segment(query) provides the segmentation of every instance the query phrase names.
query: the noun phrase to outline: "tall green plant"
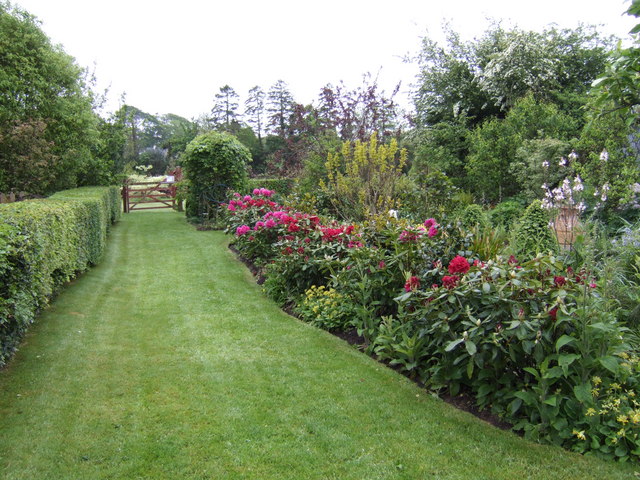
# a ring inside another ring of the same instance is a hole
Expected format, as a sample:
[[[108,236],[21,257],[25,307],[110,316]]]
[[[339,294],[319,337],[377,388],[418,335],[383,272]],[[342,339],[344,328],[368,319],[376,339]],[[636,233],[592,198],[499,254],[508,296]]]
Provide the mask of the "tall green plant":
[[[361,220],[369,216],[374,216],[380,213],[385,213],[397,206],[397,186],[407,159],[407,153],[405,149],[400,149],[395,138],[387,145],[378,144],[377,136],[374,132],[368,142],[356,141],[352,150],[350,143],[344,142],[341,154],[329,154],[326,164],[328,180],[320,183],[322,190],[327,193],[331,200],[336,214],[346,219]]]
[[[252,157],[249,150],[230,134],[217,132],[208,132],[197,137],[188,144],[184,157],[183,164],[185,175],[189,182],[189,190],[186,200],[186,216],[192,218],[212,215],[218,202],[224,201],[227,190],[245,191],[248,177],[247,169]]]

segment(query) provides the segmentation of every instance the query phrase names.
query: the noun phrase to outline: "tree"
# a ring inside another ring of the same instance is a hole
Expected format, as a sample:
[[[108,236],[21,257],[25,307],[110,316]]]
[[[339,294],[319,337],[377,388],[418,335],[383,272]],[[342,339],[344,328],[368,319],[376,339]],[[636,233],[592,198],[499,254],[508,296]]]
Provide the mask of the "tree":
[[[293,110],[294,102],[293,97],[286,83],[282,80],[278,80],[269,90],[268,95],[267,112],[269,113],[268,124],[272,129],[273,133],[285,138],[287,132],[287,128],[290,116]]]
[[[616,112],[620,112],[625,118],[629,126],[637,122],[640,103],[640,41],[636,35],[634,47],[622,48],[620,42],[610,59],[603,74],[593,83],[592,98],[592,104],[598,111],[600,115]],[[640,0],[633,0],[626,13],[636,17],[640,17]],[[640,22],[629,33],[636,34],[640,33]]]
[[[0,8],[0,104],[0,191],[23,190],[41,194],[78,185],[80,174],[92,160],[92,146],[96,140],[98,117],[93,111],[93,96],[86,83],[84,72],[60,47],[55,47],[41,30],[38,21],[30,14],[3,1]],[[40,172],[45,163],[47,175],[43,177]]]
[[[249,90],[247,98],[245,102],[245,114],[246,120],[252,127],[261,145],[262,143],[262,132],[264,128],[265,100],[265,93],[259,86],[255,86]]]
[[[534,97],[532,93],[517,102],[504,119],[495,118],[487,121],[473,131],[470,138],[470,150],[466,165],[469,187],[476,196],[487,202],[495,202],[516,194],[522,186],[515,176],[511,165],[516,157],[516,153],[526,140],[553,138],[565,141],[577,133],[575,122],[554,104],[538,101]]]
[[[225,84],[215,96],[214,105],[211,112],[214,125],[219,129],[228,131],[233,123],[239,121],[239,116],[237,112],[238,108],[238,95],[233,88]]]
[[[396,134],[399,129],[398,108],[393,99],[400,89],[400,83],[395,87],[391,94],[387,97],[384,91],[379,91],[377,79],[372,79],[371,74],[365,74],[362,85],[355,89],[349,90],[342,81],[336,86],[329,84],[321,89],[319,111],[326,127],[336,129],[342,141],[367,141],[373,133],[377,132],[382,142]]]

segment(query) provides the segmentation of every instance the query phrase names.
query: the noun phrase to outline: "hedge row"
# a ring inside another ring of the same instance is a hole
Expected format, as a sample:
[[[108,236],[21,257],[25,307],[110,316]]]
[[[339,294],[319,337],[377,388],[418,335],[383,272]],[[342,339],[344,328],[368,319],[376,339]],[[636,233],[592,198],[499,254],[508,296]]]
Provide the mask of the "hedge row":
[[[105,249],[107,233],[111,225],[120,218],[119,187],[85,187],[59,192],[47,199],[27,201],[0,205],[0,366],[5,365],[16,349],[25,332],[36,316],[49,302],[51,298],[65,283],[99,261]]]
[[[288,195],[292,192],[295,185],[295,180],[292,178],[250,178],[248,181],[248,193],[252,193],[254,189],[266,188],[265,189],[273,191],[277,191],[280,195],[284,196]]]

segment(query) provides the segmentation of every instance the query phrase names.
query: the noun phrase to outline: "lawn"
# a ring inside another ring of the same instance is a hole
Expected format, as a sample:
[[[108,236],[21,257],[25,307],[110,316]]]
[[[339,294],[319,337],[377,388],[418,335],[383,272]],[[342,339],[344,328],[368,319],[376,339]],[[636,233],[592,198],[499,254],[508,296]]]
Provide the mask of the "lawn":
[[[501,431],[430,396],[405,378],[379,364],[337,338],[286,315],[264,297],[248,271],[227,248],[228,238],[220,232],[199,232],[186,223],[183,216],[171,211],[129,213],[113,230],[107,254],[100,265],[79,278],[62,293],[31,330],[15,360],[0,373],[0,479],[90,479],[609,479],[632,478],[639,467],[610,463],[527,442],[512,433]]]

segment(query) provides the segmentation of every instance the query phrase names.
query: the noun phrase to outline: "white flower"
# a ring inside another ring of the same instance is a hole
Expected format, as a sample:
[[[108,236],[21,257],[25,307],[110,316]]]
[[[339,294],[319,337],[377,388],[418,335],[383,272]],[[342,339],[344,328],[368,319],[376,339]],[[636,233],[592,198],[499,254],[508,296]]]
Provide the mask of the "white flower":
[[[640,183],[634,183],[631,187],[634,193],[640,193]]]
[[[606,149],[603,149],[603,150],[600,155],[600,160],[604,162],[607,162],[609,157],[608,153]]]
[[[561,158],[558,164],[560,166],[566,166],[567,164],[567,159],[565,157],[561,157]]]
[[[586,210],[586,206],[584,202],[585,201],[581,201],[577,206],[578,211],[581,213],[585,211]]]
[[[545,160],[545,161],[542,162],[542,166],[545,168],[548,168],[549,166],[549,162]]]
[[[398,214],[396,210],[392,209],[391,208],[388,212],[389,217],[391,217],[395,219],[398,219]]]
[[[583,191],[584,189],[584,187],[581,179],[579,175],[575,177],[573,184],[573,190],[576,191]]]
[[[572,150],[572,151],[568,156],[571,161],[575,161],[578,157],[578,154],[574,151],[576,150]]]

